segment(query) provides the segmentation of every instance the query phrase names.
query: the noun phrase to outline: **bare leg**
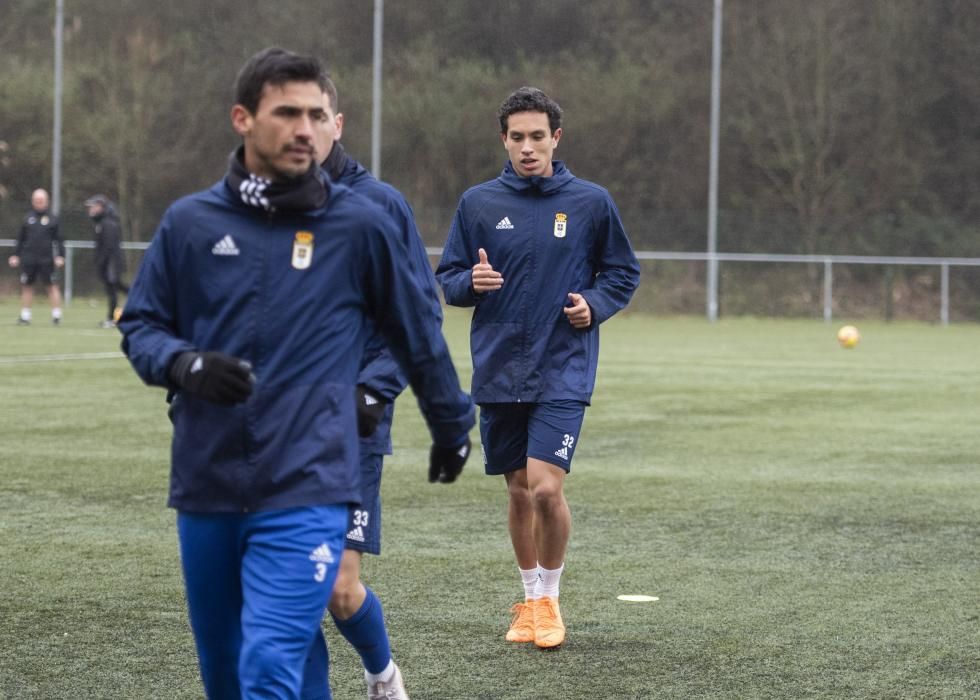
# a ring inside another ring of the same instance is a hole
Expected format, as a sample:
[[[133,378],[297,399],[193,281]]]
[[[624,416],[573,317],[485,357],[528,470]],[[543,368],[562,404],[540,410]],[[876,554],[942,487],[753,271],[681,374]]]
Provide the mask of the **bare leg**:
[[[533,522],[533,539],[538,561],[544,569],[557,569],[563,564],[571,530],[571,514],[563,492],[563,486],[566,472],[559,467],[540,460],[529,458],[526,472],[529,491],[534,513]]]
[[[535,514],[530,491],[528,485],[527,468],[505,474],[509,498],[508,515],[508,525],[514,551],[519,568],[527,570],[536,568],[538,564],[538,555],[533,534],[534,530],[534,518]]]
[[[339,572],[328,608],[331,614],[341,620],[348,620],[360,609],[366,598],[366,590],[360,580],[360,574],[362,553],[354,550],[345,549],[343,553]]]
[[[50,285],[48,288],[48,293],[50,304],[53,309],[60,309],[62,305],[61,293],[58,285]]]

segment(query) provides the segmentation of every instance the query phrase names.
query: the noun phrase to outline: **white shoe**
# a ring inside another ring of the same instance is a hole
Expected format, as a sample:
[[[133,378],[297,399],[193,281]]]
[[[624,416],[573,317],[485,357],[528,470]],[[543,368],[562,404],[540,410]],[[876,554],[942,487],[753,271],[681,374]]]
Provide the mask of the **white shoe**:
[[[399,668],[394,664],[394,673],[388,682],[379,681],[375,683],[368,682],[367,696],[368,700],[409,700]]]

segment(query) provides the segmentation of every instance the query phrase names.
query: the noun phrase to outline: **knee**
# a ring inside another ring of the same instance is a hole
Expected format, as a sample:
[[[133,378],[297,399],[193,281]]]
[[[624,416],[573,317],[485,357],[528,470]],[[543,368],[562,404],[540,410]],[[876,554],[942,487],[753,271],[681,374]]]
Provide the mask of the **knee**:
[[[523,510],[532,508],[532,502],[531,493],[526,483],[512,483],[508,485],[508,496],[512,507]]]
[[[533,490],[531,496],[535,510],[542,512],[549,512],[560,508],[563,502],[563,493],[560,485],[547,483],[537,485]]]

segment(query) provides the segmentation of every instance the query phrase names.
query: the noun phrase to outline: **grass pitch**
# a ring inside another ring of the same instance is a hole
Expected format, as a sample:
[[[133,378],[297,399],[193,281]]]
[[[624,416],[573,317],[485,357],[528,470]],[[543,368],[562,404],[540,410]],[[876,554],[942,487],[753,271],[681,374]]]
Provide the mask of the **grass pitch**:
[[[503,642],[509,607],[522,594],[505,527],[503,479],[483,477],[477,456],[454,486],[425,483],[428,438],[411,397],[401,399],[395,422],[396,454],[386,462],[383,555],[365,559],[365,578],[384,601],[394,652],[414,700],[726,698],[973,698],[980,695],[980,466],[978,326],[861,323],[862,342],[854,351],[838,348],[834,327],[815,321],[669,319],[629,314],[604,325],[598,386],[566,489],[575,522],[561,592],[568,642],[554,653]],[[161,390],[143,387],[118,351],[118,333],[97,328],[103,303],[75,300],[61,328],[50,327],[42,299],[32,327],[15,327],[17,304],[1,302],[0,362],[0,698],[196,698],[202,696],[183,600],[173,514],[165,508],[169,431]],[[359,660],[328,623],[335,699],[364,697]],[[450,310],[445,330],[468,383],[467,313]],[[658,596],[656,603],[625,603],[615,598],[621,593]]]

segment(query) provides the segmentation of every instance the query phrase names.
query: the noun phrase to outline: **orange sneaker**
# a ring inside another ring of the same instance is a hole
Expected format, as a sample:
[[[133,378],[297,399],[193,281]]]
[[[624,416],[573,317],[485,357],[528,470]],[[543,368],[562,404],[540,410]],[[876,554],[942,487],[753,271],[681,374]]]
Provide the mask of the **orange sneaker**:
[[[527,643],[535,641],[535,632],[534,609],[535,601],[529,601],[525,603],[518,603],[511,607],[511,612],[513,616],[508,632],[505,637],[507,641],[519,643]]]
[[[565,637],[565,627],[560,612],[557,598],[543,597],[534,601],[534,643],[541,648],[553,648],[561,645]]]

